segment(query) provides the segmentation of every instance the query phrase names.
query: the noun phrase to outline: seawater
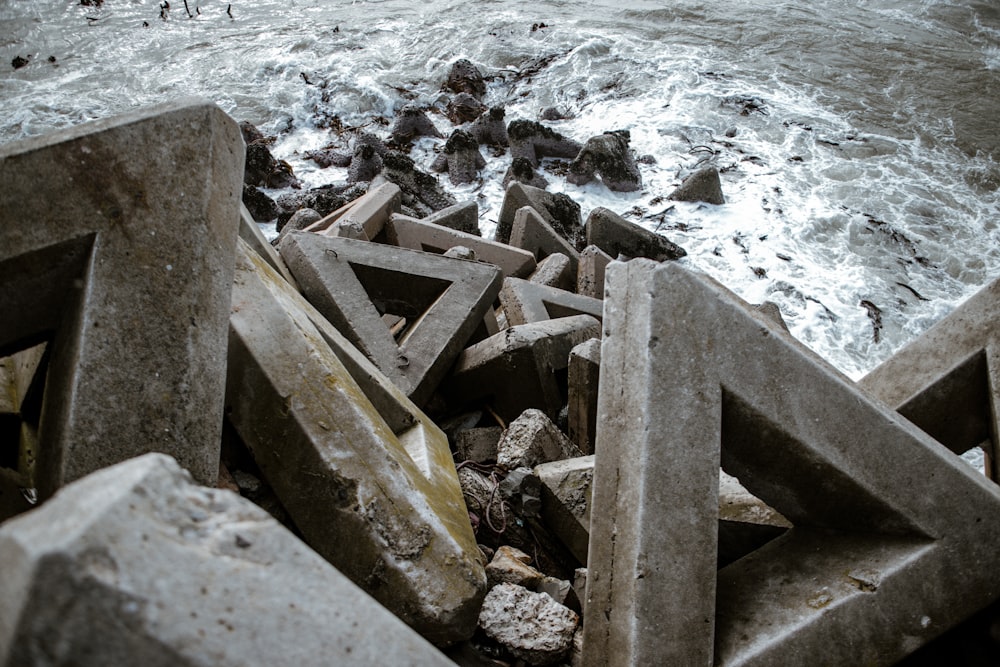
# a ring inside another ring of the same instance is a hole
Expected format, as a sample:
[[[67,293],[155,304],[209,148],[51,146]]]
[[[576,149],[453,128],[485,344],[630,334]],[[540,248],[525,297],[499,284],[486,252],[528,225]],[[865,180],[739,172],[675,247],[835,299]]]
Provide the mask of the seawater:
[[[452,61],[468,57],[491,79],[487,103],[506,106],[507,119],[537,119],[542,108],[558,107],[571,117],[549,125],[580,142],[603,131],[629,129],[635,151],[654,160],[641,167],[644,187],[637,193],[611,193],[599,183],[576,187],[548,174],[552,190],[566,193],[581,204],[584,216],[595,206],[606,206],[680,244],[690,253],[684,262],[713,276],[749,302],[777,302],[793,334],[845,374],[857,379],[1000,273],[1000,232],[997,228],[1000,142],[995,111],[1000,101],[1000,8],[983,1],[830,0],[818,2],[771,2],[763,0],[640,2],[379,1],[253,0],[169,0],[106,0],[99,8],[58,0],[0,0],[0,143],[186,95],[200,95],[276,137],[273,148],[310,187],[345,179],[343,170],[318,168],[301,157],[305,151],[329,145],[346,147],[349,134],[330,128],[361,128],[385,136],[394,113],[409,101],[424,105],[445,136],[453,129],[440,110],[448,100],[440,89]],[[500,181],[510,158],[491,155],[479,183],[449,188],[461,199],[477,200],[485,233],[492,231],[502,198]],[[726,205],[673,204],[664,199],[687,173],[706,164],[721,169]],[[421,139],[412,150],[418,165],[427,170],[442,140]],[[878,341],[865,301],[882,310]],[[8,63],[31,54],[29,66],[14,70]]]

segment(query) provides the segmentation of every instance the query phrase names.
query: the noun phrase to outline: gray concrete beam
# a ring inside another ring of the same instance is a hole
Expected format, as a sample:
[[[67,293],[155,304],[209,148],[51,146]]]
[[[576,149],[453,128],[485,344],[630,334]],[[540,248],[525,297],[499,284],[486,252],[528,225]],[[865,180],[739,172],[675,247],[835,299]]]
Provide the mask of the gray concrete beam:
[[[600,320],[603,315],[603,301],[552,287],[514,278],[506,278],[498,295],[509,325],[518,325],[575,315],[586,314]]]
[[[201,482],[214,485],[218,472],[228,312],[234,248],[238,237],[244,149],[239,126],[212,103],[189,99],[3,146],[0,155],[0,312],[19,314],[0,323],[0,356],[51,337],[53,349],[41,422],[37,483],[42,498],[50,496],[58,487],[102,467],[152,450],[171,454]]]

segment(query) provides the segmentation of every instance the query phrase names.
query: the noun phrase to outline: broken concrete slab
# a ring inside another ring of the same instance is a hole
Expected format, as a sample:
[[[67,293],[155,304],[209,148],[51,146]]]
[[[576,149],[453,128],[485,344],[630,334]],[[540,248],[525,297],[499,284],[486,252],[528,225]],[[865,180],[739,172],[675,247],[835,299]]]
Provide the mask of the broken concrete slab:
[[[497,446],[503,434],[503,428],[498,426],[465,429],[457,432],[455,438],[455,449],[460,461],[468,460],[477,463],[495,462],[497,457]]]
[[[568,436],[584,454],[593,454],[596,440],[601,352],[601,342],[595,338],[582,343],[571,350],[568,369]]]
[[[479,260],[499,267],[505,276],[526,277],[536,269],[536,261],[534,255],[530,252],[501,243],[484,239],[478,236],[432,223],[395,213],[390,219],[386,228],[386,237],[389,243],[401,247],[442,254],[452,247],[459,246],[467,247],[475,251]]]
[[[508,243],[512,246],[528,250],[540,261],[549,255],[560,253],[566,256],[570,260],[572,280],[575,284],[579,254],[574,246],[547,223],[540,213],[530,206],[526,206],[517,210],[515,214]]]
[[[608,267],[599,428],[593,502],[585,626],[586,664],[643,664],[651,660],[684,664],[783,664],[791,654],[805,664],[891,664],[1000,595],[1000,585],[990,569],[1000,545],[1000,489],[896,413],[862,393],[850,380],[791,341],[779,329],[717,283],[676,265],[640,259]],[[716,572],[718,464],[750,491],[793,523],[793,529]],[[657,520],[651,526],[649,508],[656,507]],[[662,600],[673,601],[668,614]]]
[[[594,467],[594,455],[589,455],[558,461],[544,463],[535,467],[534,472],[541,482],[542,515],[546,524],[557,538],[561,540],[580,563],[587,564],[591,511],[591,495]]]
[[[597,207],[591,211],[585,224],[587,243],[598,247],[613,258],[623,255],[629,258],[644,257],[658,261],[676,260],[687,255],[686,251],[662,236],[633,223],[604,207]]]
[[[580,254],[577,276],[576,292],[581,295],[599,299],[604,299],[604,276],[606,267],[614,259],[595,245],[588,245]]]
[[[539,188],[517,182],[511,182],[507,187],[499,216],[495,233],[495,240],[502,243],[509,242],[516,212],[527,205],[534,208],[551,227],[564,238],[568,240],[575,249],[585,247],[580,206],[564,193],[551,193]]]
[[[490,402],[499,416],[509,423],[528,408],[539,408],[551,418],[556,416],[565,403],[565,387],[560,376],[567,369],[570,350],[579,343],[601,335],[600,322],[589,315],[578,315],[511,327],[464,350],[455,363],[453,375],[441,386],[457,407],[483,401]]]
[[[389,663],[446,665],[450,662],[434,647],[402,623],[258,507],[234,493],[198,486],[170,457],[151,453],[92,474],[64,488],[42,507],[0,526],[0,553],[5,573],[0,579],[0,665],[74,664],[83,667],[136,664],[186,666],[246,667],[282,664],[312,665]]]
[[[422,405],[436,388],[479,325],[491,310],[500,288],[502,277],[499,269],[486,263],[464,261],[440,255],[380,244],[297,232],[283,241],[279,250],[306,296],[321,313],[418,405]],[[386,313],[405,318],[405,330],[397,339],[382,318]]]
[[[580,456],[582,452],[558,428],[546,414],[540,410],[532,408],[525,411],[508,425],[497,445],[497,464],[507,470],[513,470],[517,468],[532,468],[543,463]]]
[[[535,271],[527,278],[530,282],[572,292],[575,288],[576,274],[575,269],[569,257],[561,253],[557,252],[547,256],[539,263]]]
[[[228,419],[251,450],[257,464],[311,547],[421,634],[435,642],[450,642],[471,636],[486,580],[445,435],[347,343],[345,339],[262,261],[244,249],[236,265],[226,402]]]
[[[515,278],[506,278],[499,294],[500,301],[510,325],[517,325],[582,314],[587,314],[599,320],[603,317],[603,301],[589,297]]]
[[[500,643],[515,656],[533,665],[548,665],[559,661],[569,652],[579,619],[576,613],[555,601],[545,593],[535,593],[515,584],[501,583],[492,589],[484,601],[478,624],[490,638]]]
[[[982,444],[988,457],[987,475],[1000,481],[1000,357],[1000,280],[996,280],[981,290],[928,330],[858,381],[859,388],[893,408],[954,452],[961,453]]]
[[[51,337],[52,355],[43,410],[36,482],[42,499],[50,496],[57,488],[96,469],[151,450],[172,454],[202,482],[214,484],[218,473],[228,309],[232,277],[232,258],[238,234],[244,148],[238,125],[213,103],[187,99],[0,147],[0,279],[2,312],[19,314],[0,323],[0,357]],[[46,195],[45,183],[56,189]]]

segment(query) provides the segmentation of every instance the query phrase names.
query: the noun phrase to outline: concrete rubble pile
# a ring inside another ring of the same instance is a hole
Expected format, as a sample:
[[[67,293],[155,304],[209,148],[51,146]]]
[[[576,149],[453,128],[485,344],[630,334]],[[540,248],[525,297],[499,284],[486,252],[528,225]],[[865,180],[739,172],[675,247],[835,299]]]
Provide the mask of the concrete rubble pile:
[[[508,186],[495,240],[481,237],[477,204],[453,202],[419,218],[404,185],[379,177],[353,183],[364,193],[296,221],[271,245],[244,204],[244,140],[239,126],[211,103],[186,100],[0,148],[0,306],[0,429],[0,665],[528,664],[633,665],[894,664],[1000,597],[993,571],[1000,553],[1000,488],[955,457],[983,445],[995,480],[998,405],[994,362],[1000,303],[995,283],[857,386],[798,345],[778,320],[679,263],[683,249],[603,208],[583,218],[573,201],[516,180]],[[583,151],[572,172],[581,183],[600,175],[622,191],[639,185],[626,134],[610,133],[581,147],[537,123],[520,123],[508,139],[526,161]],[[448,81],[466,118],[484,113],[477,130],[450,137],[438,169],[459,180],[478,167],[476,136],[497,137],[503,113],[486,109],[474,66],[460,60]],[[419,108],[409,106],[392,130],[398,142],[435,129]],[[368,142],[339,161],[393,160]],[[264,184],[287,170],[260,157],[253,179]],[[609,155],[625,151],[629,168],[615,171]]]

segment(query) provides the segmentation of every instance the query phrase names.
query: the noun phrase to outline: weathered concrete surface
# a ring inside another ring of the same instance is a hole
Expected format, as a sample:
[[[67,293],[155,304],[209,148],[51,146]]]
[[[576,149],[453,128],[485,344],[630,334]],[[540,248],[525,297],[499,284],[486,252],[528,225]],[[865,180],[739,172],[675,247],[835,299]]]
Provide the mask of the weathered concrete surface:
[[[385,183],[372,189],[361,197],[353,201],[351,206],[346,208],[323,233],[327,235],[367,240],[373,240],[381,233],[390,216],[401,209],[401,190],[395,183]]]
[[[579,185],[591,182],[598,174],[603,182],[611,191],[626,192],[633,192],[641,189],[642,185],[641,175],[630,147],[630,134],[626,129],[604,133],[590,138],[570,164],[566,181]]]
[[[912,424],[858,390],[852,382],[793,343],[772,323],[713,281],[672,264],[635,260],[608,267],[597,451],[594,485],[587,599],[584,634],[586,664],[647,664],[652,661],[689,665],[842,664],[890,664],[1000,596],[1000,583],[993,574],[1000,542],[1000,490]],[[751,492],[792,522],[794,528],[746,557],[715,572],[718,469],[719,463]]]
[[[495,240],[502,243],[509,242],[516,212],[526,206],[534,208],[549,225],[576,248],[581,248],[585,246],[580,206],[565,194],[559,193],[551,193],[539,188],[512,181],[507,187],[499,216],[495,233]]]
[[[593,454],[596,440],[601,354],[601,342],[596,339],[591,339],[571,349],[568,370],[568,435],[584,454]]]
[[[285,238],[279,249],[305,295],[319,311],[418,405],[424,404],[492,307],[501,285],[502,275],[496,267],[388,245],[299,233]],[[406,331],[397,340],[382,318],[386,313],[406,318]]]
[[[682,182],[667,198],[671,200],[693,202],[703,202],[718,205],[725,204],[725,199],[722,191],[720,178],[718,169],[711,167],[706,167],[695,172],[686,177]]]
[[[399,143],[405,143],[419,136],[443,137],[440,132],[426,115],[424,111],[416,104],[406,104],[399,112],[394,122],[390,133],[392,141]]]
[[[536,269],[536,261],[534,255],[527,251],[504,244],[484,239],[475,235],[429,222],[397,214],[390,217],[386,230],[386,237],[389,242],[400,247],[442,254],[452,247],[459,246],[467,247],[475,251],[479,260],[498,266],[505,276],[526,277]]]
[[[545,593],[535,593],[515,584],[501,583],[492,589],[485,599],[480,615],[479,623],[487,635],[504,646],[514,655],[532,665],[548,665],[559,661],[568,653],[579,619],[576,613],[555,601]]]
[[[468,200],[435,212],[423,218],[421,222],[442,226],[479,237],[481,233],[478,220],[479,216],[478,205],[475,200]]]
[[[495,462],[497,457],[497,445],[503,433],[503,428],[498,426],[463,429],[455,435],[455,448],[460,461],[469,460],[478,463]]]
[[[560,253],[568,257],[571,265],[572,280],[575,284],[579,254],[574,246],[547,223],[540,213],[530,206],[526,206],[517,210],[514,216],[509,241],[509,245],[531,251],[539,261],[552,254]]]
[[[536,465],[534,472],[541,482],[542,498],[542,514],[546,525],[561,540],[580,563],[587,564],[591,513],[591,498],[595,456],[590,455]]]
[[[595,245],[589,245],[581,252],[578,266],[576,292],[581,295],[599,299],[604,299],[604,276],[606,267],[614,259]]]
[[[294,665],[451,664],[431,645],[398,620],[258,507],[234,493],[195,485],[175,461],[161,454],[149,454],[94,473],[62,490],[42,508],[0,526],[0,557],[5,567],[0,582],[0,664],[11,667],[34,665],[75,665],[82,667],[125,665],[225,667]]]
[[[982,444],[989,457],[988,473],[993,480],[1000,480],[1000,361],[1000,279],[985,287],[941,321],[857,382],[860,389],[895,409],[954,452],[961,453]]]
[[[471,636],[485,588],[485,577],[445,435],[358,355],[345,340],[260,260],[245,250],[238,259],[234,291],[226,404],[228,418],[253,453],[256,462],[312,548],[415,629],[433,642],[449,642]]]
[[[245,242],[291,285],[298,286],[284,262],[280,257],[272,244],[265,237],[245,206],[240,204],[240,215],[239,238]],[[286,231],[289,225],[285,227]]]
[[[529,160],[533,166],[537,167],[541,158],[550,157],[575,158],[582,148],[580,144],[535,121],[519,119],[511,122],[507,129],[511,158],[523,158]]]
[[[558,428],[545,413],[537,409],[528,409],[510,423],[497,445],[497,464],[508,470],[524,467],[532,468],[543,463],[580,456],[582,452]]]
[[[486,161],[479,149],[479,142],[468,131],[457,129],[450,135],[437,159],[431,164],[431,169],[438,172],[447,171],[452,184],[457,185],[474,182],[478,177],[480,169],[486,166]]]
[[[662,236],[633,223],[606,208],[598,207],[591,211],[585,224],[588,245],[595,245],[613,258],[623,255],[630,258],[645,257],[658,261],[674,260],[686,256],[686,251]]]
[[[549,255],[539,262],[535,271],[527,278],[530,282],[559,289],[571,291],[575,291],[575,270],[569,257],[558,252]]]
[[[233,253],[238,234],[244,151],[239,126],[212,103],[188,99],[0,147],[0,310],[18,317],[5,317],[0,327],[0,356],[51,337],[53,348],[43,411],[37,481],[40,495],[47,498],[60,486],[104,466],[151,450],[172,454],[202,482],[214,485],[218,472],[228,310]]]
[[[600,323],[591,316],[578,315],[522,325],[513,326],[463,351],[456,362],[452,376],[441,386],[457,407],[485,400],[491,402],[496,412],[508,423],[530,407],[540,409],[553,419],[565,403],[565,388],[557,375],[567,368],[570,350],[579,343],[601,335]]]
[[[603,317],[603,301],[559,289],[514,278],[506,278],[499,295],[501,304],[504,309],[509,324],[516,325],[543,321],[556,318],[582,314],[590,315],[599,320]]]

